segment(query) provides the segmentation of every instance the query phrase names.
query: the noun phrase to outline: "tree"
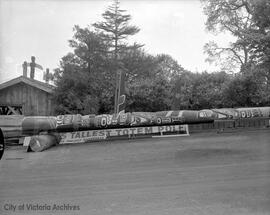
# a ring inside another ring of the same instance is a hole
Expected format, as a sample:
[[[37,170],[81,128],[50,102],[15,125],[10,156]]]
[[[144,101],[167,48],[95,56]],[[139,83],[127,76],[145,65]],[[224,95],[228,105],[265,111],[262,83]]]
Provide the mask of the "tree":
[[[227,104],[225,99],[223,93],[230,80],[230,76],[224,72],[210,73],[205,72],[201,73],[193,73],[189,71],[184,71],[175,81],[172,87],[171,93],[172,97],[172,104],[174,109],[194,109],[215,108],[226,107]]]
[[[111,101],[113,94],[111,93],[113,87],[111,79],[112,79],[111,74],[112,74],[111,67],[112,62],[108,59],[107,54],[108,47],[106,41],[102,40],[102,34],[92,31],[88,28],[83,29],[78,26],[74,26],[74,35],[73,39],[69,41],[70,45],[74,50],[74,53],[70,53],[63,57],[60,63],[60,68],[57,69],[55,73],[55,83],[57,87],[55,91],[54,99],[58,105],[57,110],[58,113],[74,112],[86,114],[87,113],[99,113],[103,103],[106,103],[106,111],[109,111],[112,106]]]
[[[247,32],[249,39],[251,50],[251,57],[254,62],[256,62],[256,67],[252,69],[254,73],[258,74],[258,78],[261,80],[259,88],[264,89],[266,95],[261,98],[268,104],[270,103],[269,95],[270,93],[270,2],[267,0],[260,0],[253,3],[253,15],[252,19],[254,23],[255,27],[249,32]],[[264,99],[268,97],[268,100]]]
[[[237,75],[227,86],[223,93],[226,103],[227,107],[246,107],[259,106],[260,104],[260,98],[258,86],[256,82],[256,79],[254,79],[250,77],[241,75]]]
[[[87,93],[85,93],[91,90],[87,86],[87,79],[88,79],[82,71],[80,59],[76,57],[72,52],[62,58],[61,63],[61,68],[57,69],[55,73],[56,80],[55,82],[57,87],[55,90],[53,99],[56,103],[56,113],[60,114],[69,113],[84,113],[84,111],[90,111],[96,112],[97,104],[94,96],[90,99],[86,99]],[[86,110],[86,106],[91,106],[93,109]],[[91,103],[91,105],[86,105],[87,103]]]
[[[173,81],[176,78],[184,71],[184,69],[180,64],[179,66],[178,62],[169,55],[167,54],[160,54],[156,56],[156,63],[157,67],[156,70],[155,75],[159,76],[169,81]]]
[[[113,91],[115,79],[114,72],[114,59],[109,51],[110,47],[107,40],[103,40],[104,36],[103,32],[92,31],[88,28],[82,28],[76,25],[74,28],[74,37],[68,42],[74,51],[64,56],[60,62],[60,66],[55,73],[55,81],[56,87],[54,98],[57,104],[57,113],[79,113],[83,114],[96,113],[107,113],[112,111],[113,107]],[[155,56],[148,54],[143,49],[127,49],[124,55],[122,53],[122,61],[126,74],[127,85],[129,89],[127,92],[127,111],[152,111],[165,110],[171,108],[171,87],[174,80],[184,70],[171,56],[164,54]]]
[[[93,25],[95,28],[100,30],[104,33],[105,39],[107,39],[111,44],[111,48],[115,59],[119,58],[119,54],[124,53],[127,49],[132,48],[136,48],[141,47],[137,44],[132,45],[134,46],[128,46],[126,42],[127,38],[130,36],[134,35],[140,31],[141,30],[137,27],[132,25],[129,25],[129,21],[131,20],[131,15],[125,14],[126,10],[124,10],[120,9],[120,4],[119,0],[114,0],[114,3],[110,6],[108,8],[102,15],[104,19],[104,21],[95,23]]]
[[[261,95],[259,104],[270,104],[269,96],[270,92],[270,20],[270,4],[269,0],[202,0],[204,5],[204,11],[207,16],[206,28],[210,31],[215,33],[224,32],[230,32],[236,39],[236,41],[231,43],[229,47],[219,47],[215,42],[210,42],[205,45],[205,51],[208,55],[208,60],[213,61],[225,55],[225,64],[229,72],[228,65],[239,65],[243,77],[238,77],[237,81],[242,84],[249,83],[248,78],[252,78],[250,84],[256,84],[256,92]],[[247,99],[246,101],[251,105],[255,105],[259,102],[252,102]],[[240,92],[252,92],[248,90],[237,90]],[[238,86],[236,85],[232,84],[232,86]]]
[[[172,102],[171,101],[173,109],[191,109],[192,107],[192,103],[191,99],[193,83],[194,82],[195,74],[189,71],[185,70],[176,78],[175,78],[171,88]]]
[[[270,50],[270,2],[267,0],[257,0],[259,1],[254,1],[252,5],[252,16],[253,28],[249,29],[249,31],[245,32],[247,35],[251,49],[251,55],[253,60],[258,64],[265,62],[269,62],[270,56],[269,58]]]
[[[207,30],[214,33],[227,32],[231,33],[236,39],[236,41],[231,43],[229,47],[220,47],[212,41],[205,45],[205,50],[209,55],[209,60],[214,60],[214,58],[219,57],[224,53],[229,56],[230,62],[237,62],[241,67],[242,72],[248,71],[252,65],[255,65],[268,55],[268,50],[266,54],[266,47],[269,47],[269,37],[270,15],[269,16],[270,8],[270,4],[268,0],[202,0],[204,7],[204,12],[207,16],[206,27]]]
[[[102,15],[105,21],[94,23],[93,25],[96,29],[101,30],[104,34],[103,38],[111,44],[110,48],[110,52],[112,52],[114,57],[114,68],[118,73],[122,73],[125,69],[119,59],[123,55],[125,54],[127,50],[132,49],[138,49],[141,45],[134,43],[131,47],[126,42],[128,37],[133,35],[139,32],[139,28],[135,26],[129,24],[131,17],[130,15],[126,14],[126,10],[120,9],[120,4],[119,0],[114,0],[114,3],[110,6],[108,8]],[[118,81],[116,81],[115,90],[115,101],[114,112],[116,115],[117,111],[118,91],[119,90]],[[116,73],[116,78],[121,75]]]
[[[231,43],[228,47],[219,47],[215,42],[211,41],[205,45],[205,51],[209,56],[208,60],[212,61],[219,59],[225,54],[227,63],[223,66],[226,67],[232,64],[236,67],[238,64],[243,71],[245,67],[250,60],[250,49],[247,37],[245,32],[252,28],[253,24],[251,17],[251,1],[247,0],[202,0],[204,7],[204,12],[207,16],[206,27],[207,30],[214,33],[227,32],[231,33],[235,38],[236,36],[236,41]],[[234,68],[229,68],[229,70],[234,69]]]
[[[123,69],[124,67],[126,71],[126,82],[127,86],[135,82],[145,78],[154,77],[153,73],[156,67],[156,61],[155,57],[151,55],[146,53],[144,50],[140,49],[132,49],[130,50],[129,50],[123,55],[121,60],[123,65]]]
[[[84,64],[81,67],[86,68],[89,73],[94,72],[100,72],[102,71],[97,71],[97,69],[101,70],[108,57],[108,53],[107,52],[109,48],[109,45],[107,41],[101,39],[104,35],[101,33],[89,30],[91,29],[89,28],[81,28],[77,25],[75,25],[73,29],[74,33],[73,39],[69,40],[69,43],[70,47],[74,49],[74,54],[83,61]]]
[[[130,92],[128,95],[127,101],[128,101],[127,107],[127,111],[144,111],[148,112],[168,110],[171,108],[171,103],[170,86],[166,80],[155,77],[151,77],[150,79],[149,77],[144,79],[138,80],[130,85]]]
[[[141,49],[139,50],[132,50],[127,53],[123,58],[124,67],[126,68],[127,79],[128,93],[128,97],[129,102],[127,106],[129,110],[135,110],[137,111],[144,107],[149,111],[161,110],[165,108],[172,107],[171,93],[171,89],[174,82],[184,70],[170,55],[162,54],[155,56],[146,53]],[[164,100],[162,103],[162,99]]]

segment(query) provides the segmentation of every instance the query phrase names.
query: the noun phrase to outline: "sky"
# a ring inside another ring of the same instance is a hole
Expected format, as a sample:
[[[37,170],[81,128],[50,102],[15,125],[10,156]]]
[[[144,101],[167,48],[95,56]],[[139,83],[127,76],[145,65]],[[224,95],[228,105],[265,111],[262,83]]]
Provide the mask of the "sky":
[[[25,61],[30,62],[31,56],[36,56],[36,63],[40,64],[44,69],[48,68],[52,71],[59,66],[59,62],[63,56],[72,51],[68,44],[68,40],[72,39],[74,24],[84,28],[102,19],[102,14],[112,2],[111,0],[0,0],[0,83],[4,82],[22,75],[22,63]],[[207,56],[203,52],[203,47],[206,42],[213,40],[224,46],[230,42],[233,38],[229,35],[223,34],[216,36],[205,31],[205,25],[206,17],[203,13],[201,2],[198,0],[120,0],[120,7],[126,10],[132,17],[130,24],[135,25],[140,28],[140,32],[130,38],[132,42],[137,42],[144,45],[144,49],[150,54],[169,54],[184,68],[194,72],[201,72],[205,70],[210,72],[218,69],[215,65],[209,65],[205,60]],[[42,80],[43,75],[43,71],[36,69],[36,79]]]

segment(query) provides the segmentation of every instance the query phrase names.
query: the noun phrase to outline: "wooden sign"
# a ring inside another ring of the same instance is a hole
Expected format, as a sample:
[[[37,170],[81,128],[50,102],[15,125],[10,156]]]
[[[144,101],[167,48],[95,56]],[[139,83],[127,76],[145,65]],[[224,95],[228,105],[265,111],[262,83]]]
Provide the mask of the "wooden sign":
[[[144,135],[150,135],[154,134],[156,135],[158,134],[163,136],[166,135],[189,135],[188,132],[188,125],[169,125],[165,126],[159,126],[139,127],[127,128],[111,129],[93,130],[72,132],[60,133],[61,139],[59,144],[77,143],[81,143],[90,142],[94,140],[101,140],[108,139],[112,137],[118,137],[125,136],[129,138]]]

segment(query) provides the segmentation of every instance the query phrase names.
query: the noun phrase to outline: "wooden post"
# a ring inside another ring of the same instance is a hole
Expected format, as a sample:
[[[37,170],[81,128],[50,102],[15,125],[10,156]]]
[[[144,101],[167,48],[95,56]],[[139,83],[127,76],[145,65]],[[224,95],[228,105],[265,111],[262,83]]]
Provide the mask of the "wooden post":
[[[25,60],[23,64],[22,63],[23,71],[23,76],[26,77],[27,77],[27,63]]]
[[[49,68],[46,68],[45,78],[45,82],[48,83],[49,83]]]

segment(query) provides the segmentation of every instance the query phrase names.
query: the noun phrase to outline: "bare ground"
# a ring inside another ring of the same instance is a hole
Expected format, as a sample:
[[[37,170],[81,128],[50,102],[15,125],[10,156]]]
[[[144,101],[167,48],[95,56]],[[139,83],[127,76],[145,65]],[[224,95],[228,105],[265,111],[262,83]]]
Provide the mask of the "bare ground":
[[[89,144],[61,145],[40,153],[27,153],[20,147],[12,147],[6,151],[0,163],[0,214],[118,214],[163,214],[198,214],[202,215],[221,214],[256,214],[260,215],[270,214],[270,130],[217,134],[215,133],[196,134],[186,137],[156,138],[93,143]],[[21,204],[43,205],[52,207],[45,210],[18,209]],[[53,204],[75,206],[77,210],[52,210]],[[15,212],[11,210],[10,205],[16,206]]]

